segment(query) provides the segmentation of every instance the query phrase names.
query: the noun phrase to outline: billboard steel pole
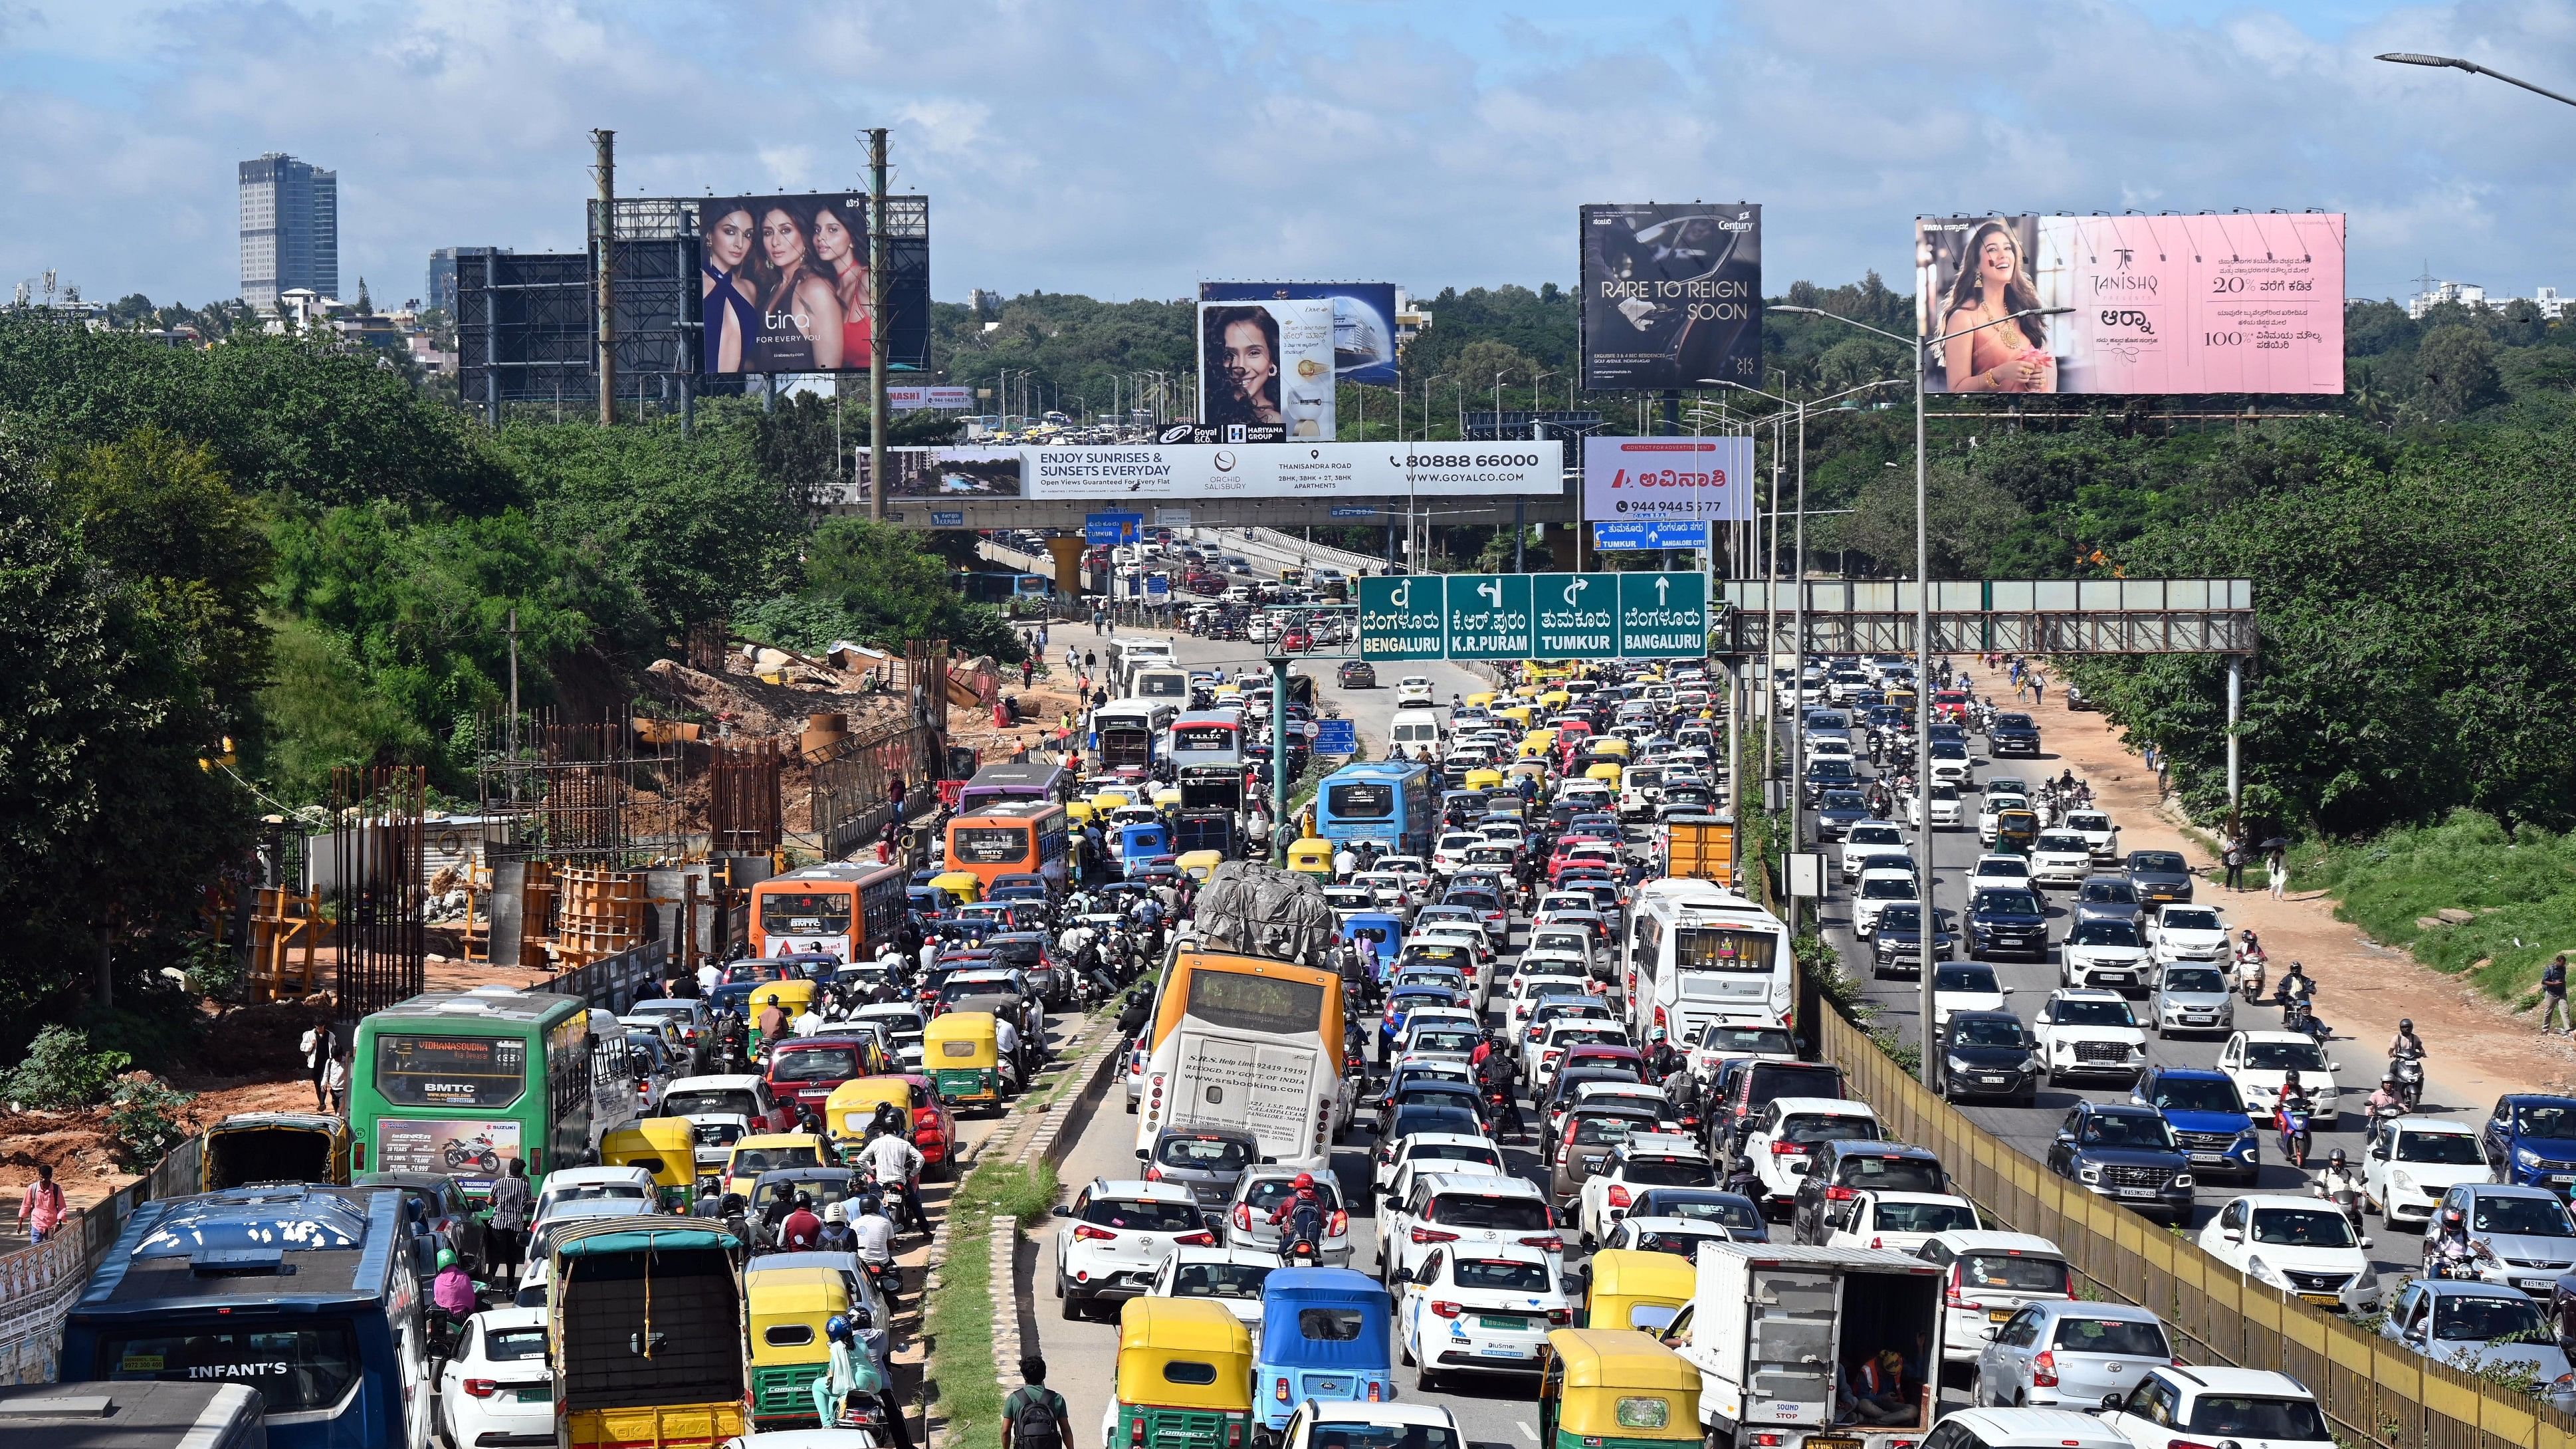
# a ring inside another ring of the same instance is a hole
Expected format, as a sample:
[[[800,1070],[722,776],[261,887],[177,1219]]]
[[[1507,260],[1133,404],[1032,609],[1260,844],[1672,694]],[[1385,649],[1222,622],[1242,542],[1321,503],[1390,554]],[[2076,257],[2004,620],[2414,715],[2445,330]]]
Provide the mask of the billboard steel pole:
[[[614,365],[613,252],[616,233],[614,207],[614,130],[594,129],[593,133],[599,216],[597,229],[596,286],[597,301],[596,344],[599,424],[606,427],[614,424],[615,395]]]
[[[870,275],[869,280],[870,338],[870,449],[871,463],[870,518],[882,524],[886,515],[887,457],[886,434],[887,383],[885,358],[890,330],[885,325],[887,246],[887,129],[874,127],[868,131],[871,171],[871,206],[869,216]]]

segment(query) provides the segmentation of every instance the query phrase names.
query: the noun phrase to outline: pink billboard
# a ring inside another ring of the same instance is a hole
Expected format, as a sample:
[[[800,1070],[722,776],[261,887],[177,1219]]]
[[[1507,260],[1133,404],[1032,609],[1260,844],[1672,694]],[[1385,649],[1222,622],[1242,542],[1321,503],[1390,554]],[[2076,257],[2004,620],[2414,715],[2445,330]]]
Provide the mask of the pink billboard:
[[[2337,393],[2344,391],[2343,313],[2345,217],[2337,213],[1918,217],[1916,243],[1918,335],[1924,339],[1926,391],[2100,394]],[[2069,310],[2062,315],[1999,320],[2032,308]]]

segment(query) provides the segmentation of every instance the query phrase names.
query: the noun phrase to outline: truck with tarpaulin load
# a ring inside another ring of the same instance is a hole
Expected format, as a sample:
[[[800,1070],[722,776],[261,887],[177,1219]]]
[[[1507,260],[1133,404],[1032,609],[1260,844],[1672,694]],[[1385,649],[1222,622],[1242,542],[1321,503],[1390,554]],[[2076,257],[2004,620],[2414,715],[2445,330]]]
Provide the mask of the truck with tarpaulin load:
[[[743,1292],[737,1262],[745,1244],[716,1220],[647,1215],[565,1226],[554,1239],[547,1315],[549,1352],[556,1385],[557,1444],[564,1449],[718,1449],[745,1432],[747,1349]]]

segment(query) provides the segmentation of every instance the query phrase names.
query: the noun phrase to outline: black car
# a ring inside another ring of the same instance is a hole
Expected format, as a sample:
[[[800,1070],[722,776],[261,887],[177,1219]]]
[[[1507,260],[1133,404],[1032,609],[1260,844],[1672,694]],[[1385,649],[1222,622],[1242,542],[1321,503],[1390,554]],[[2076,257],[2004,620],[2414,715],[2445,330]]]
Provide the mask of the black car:
[[[1968,907],[1969,954],[1972,959],[1982,959],[1989,954],[2018,953],[2043,961],[2049,948],[2045,910],[2034,890],[2018,887],[1995,887],[1975,890]]]
[[[2019,755],[2037,757],[2041,752],[2041,733],[2031,717],[2023,713],[2005,713],[1994,716],[1987,729],[1988,753],[1993,756]]]
[[[1848,759],[1822,758],[1808,762],[1802,782],[1808,803],[1815,803],[1828,790],[1856,789],[1859,779],[1853,764]]]
[[[1820,840],[1840,840],[1851,825],[1874,817],[1861,791],[1846,789],[1832,789],[1824,792],[1816,811],[1816,833]]]
[[[2193,1184],[2187,1157],[2162,1114],[2151,1106],[2078,1102],[2058,1128],[2048,1154],[2048,1166],[2056,1174],[2145,1215],[2164,1217],[2175,1222],[2188,1221],[2193,1205]]]
[[[1917,902],[1892,903],[1882,909],[1873,938],[1875,976],[1883,980],[1892,976],[1919,977],[1922,954],[1921,906]],[[1933,942],[1933,957],[1936,961],[1953,959],[1957,940],[1957,915],[1950,910],[1935,908],[1936,929]]]
[[[1964,1011],[1953,1014],[1944,1032],[1943,1091],[1948,1100],[2001,1099],[2025,1106],[2035,1104],[2037,1082],[2045,1070],[2030,1032],[2016,1015],[2007,1011]]]
[[[1337,683],[1345,688],[1375,688],[1377,683],[1373,666],[1366,661],[1354,659],[1342,662],[1337,672]]]
[[[2087,876],[2078,886],[2073,902],[2073,924],[2079,927],[2091,921],[2114,921],[2138,923],[2143,910],[2136,887],[2125,875],[2106,875]]]
[[[2131,851],[2123,861],[2124,873],[2134,888],[2143,907],[2169,902],[2189,902],[2193,899],[2194,877],[2183,857],[2177,851]]]

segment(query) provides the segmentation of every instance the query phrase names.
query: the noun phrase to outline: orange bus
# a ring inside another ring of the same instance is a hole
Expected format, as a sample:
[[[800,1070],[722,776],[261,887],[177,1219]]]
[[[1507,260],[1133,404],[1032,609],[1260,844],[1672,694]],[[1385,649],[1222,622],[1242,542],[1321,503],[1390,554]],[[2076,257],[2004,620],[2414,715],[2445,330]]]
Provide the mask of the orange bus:
[[[1070,850],[1068,818],[1061,804],[1048,800],[1012,800],[954,816],[949,823],[944,844],[948,869],[976,875],[987,892],[998,877],[1023,874],[1042,876],[1053,890],[1066,885]]]
[[[846,963],[868,959],[888,940],[897,940],[908,906],[906,869],[898,864],[839,862],[799,868],[752,886],[749,928],[755,957],[816,952],[833,954]]]

